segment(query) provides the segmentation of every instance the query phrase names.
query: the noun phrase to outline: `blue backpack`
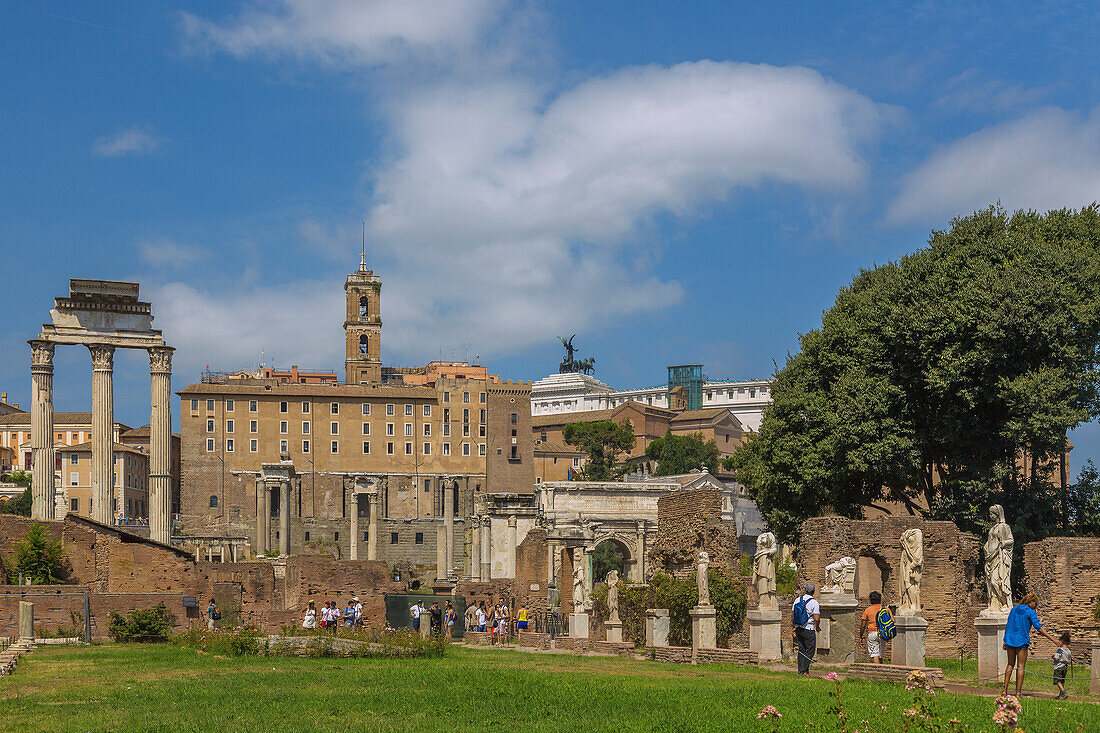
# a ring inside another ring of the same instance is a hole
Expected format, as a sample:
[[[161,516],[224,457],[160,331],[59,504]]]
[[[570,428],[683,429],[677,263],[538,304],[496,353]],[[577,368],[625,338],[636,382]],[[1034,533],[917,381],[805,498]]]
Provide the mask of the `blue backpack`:
[[[792,613],[792,621],[794,626],[801,627],[808,623],[809,619],[809,615],[807,611],[807,604],[811,597],[804,596],[793,606]]]
[[[886,606],[882,606],[876,615],[876,624],[880,635],[880,639],[887,642],[896,636],[896,627],[890,611]]]

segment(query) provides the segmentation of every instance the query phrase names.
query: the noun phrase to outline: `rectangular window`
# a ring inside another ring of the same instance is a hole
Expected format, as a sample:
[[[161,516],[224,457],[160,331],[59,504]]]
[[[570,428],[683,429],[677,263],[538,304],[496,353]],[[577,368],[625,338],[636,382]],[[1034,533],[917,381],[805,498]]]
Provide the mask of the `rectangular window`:
[[[234,452],[234,439],[226,439],[226,452]]]
[[[451,435],[450,424],[445,422],[442,427],[443,431],[442,435],[445,437],[449,437]]]
[[[79,465],[79,456],[76,452],[70,455],[70,465]]]
[[[338,542],[339,540],[339,532],[335,532],[334,535],[334,541]]]
[[[390,544],[394,545],[398,544],[399,540],[399,534],[396,532],[391,532],[390,540]]]
[[[302,435],[306,435],[310,434],[310,421],[304,421],[301,423],[302,429]]]
[[[215,430],[215,424],[213,419],[208,419],[206,422],[206,431],[209,433],[213,433]]]
[[[512,444],[511,449],[510,458],[514,460],[519,458],[518,453],[518,446]]]
[[[428,442],[423,442],[423,456],[431,456],[431,444]]]
[[[78,474],[74,472],[75,473],[70,473],[70,486],[78,486]]]
[[[394,453],[394,443],[392,442],[387,442],[387,455],[393,455]]]
[[[386,423],[386,435],[391,436],[395,435],[394,429],[396,425],[393,423]]]
[[[413,455],[413,446],[412,442],[405,442],[405,455]]]
[[[424,404],[422,409],[422,413],[424,417],[431,417],[431,404]]]
[[[486,403],[486,393],[479,393],[479,401],[482,405]]]
[[[249,433],[258,433],[258,421],[252,419],[249,424]]]
[[[213,399],[208,399],[207,402],[207,411],[213,411],[214,409],[215,400]]]
[[[250,452],[258,452],[258,440],[254,439],[250,439]]]
[[[288,402],[284,401],[280,401],[280,412],[283,413],[287,413],[288,411]]]
[[[480,411],[479,419],[481,423],[485,423],[486,421],[486,409],[482,408]]]
[[[469,423],[470,418],[470,412],[468,408],[464,408],[462,418],[463,422]]]
[[[194,411],[198,411],[198,399],[192,399],[190,400],[191,406],[191,410]]]
[[[362,422],[362,435],[370,435],[370,423],[366,422]]]
[[[431,482],[430,479],[425,479],[424,482],[424,493],[430,493]]]
[[[258,412],[258,404],[256,400],[251,400],[249,403],[249,412]]]
[[[465,442],[462,445],[462,452],[463,456],[470,456],[470,444]]]
[[[389,416],[395,415],[395,405],[391,403],[386,404],[386,415]]]
[[[469,392],[463,392],[463,403],[469,403],[470,401],[470,396]]]
[[[310,402],[306,401],[303,401],[301,407],[303,415],[310,413]]]
[[[443,421],[448,423],[451,419],[450,412],[450,408],[444,408],[443,413]]]
[[[330,435],[339,435],[339,422],[330,422]]]
[[[370,441],[363,441],[362,446],[362,454],[370,454]]]
[[[78,498],[71,498],[70,503],[70,511],[75,513],[79,511],[79,502]]]
[[[419,545],[423,545],[424,538],[423,533],[419,532],[415,534],[415,544]]]
[[[335,415],[339,415],[339,402],[332,402],[330,406],[330,410],[331,414]]]
[[[207,438],[206,449],[209,453],[215,450],[215,442],[213,438]]]
[[[331,441],[331,453],[335,454],[338,453],[338,441]]]
[[[235,411],[235,400],[227,399],[225,404],[225,408],[227,412],[231,412]]]
[[[510,418],[511,424],[513,425],[517,425],[517,413],[511,413]]]
[[[445,456],[449,456],[451,453],[450,447],[450,443],[442,443],[442,454]]]
[[[470,426],[468,423],[464,423],[462,427],[463,427],[463,437],[469,437],[470,433]]]
[[[288,434],[288,421],[280,421],[280,434]]]
[[[410,417],[413,413],[413,405],[411,404],[405,404],[405,415]]]
[[[485,456],[486,454],[486,447],[484,443],[480,443],[482,444],[479,444],[479,455],[481,456]]]
[[[226,433],[234,433],[235,424],[235,420],[226,420]]]
[[[288,441],[284,439],[280,441],[280,453],[284,453],[288,451]]]
[[[404,423],[404,434],[407,436],[413,436],[413,423]]]
[[[302,440],[302,453],[310,453],[310,440]]]
[[[486,426],[485,424],[481,424],[480,426],[479,424],[479,437],[484,438],[486,437]]]
[[[445,403],[449,403],[450,401],[450,393],[446,391],[443,394],[443,402]]]
[[[425,437],[431,437],[431,427],[430,423],[424,423],[423,428],[423,433]]]
[[[579,457],[574,457],[573,460],[573,467],[575,468],[579,467]]]

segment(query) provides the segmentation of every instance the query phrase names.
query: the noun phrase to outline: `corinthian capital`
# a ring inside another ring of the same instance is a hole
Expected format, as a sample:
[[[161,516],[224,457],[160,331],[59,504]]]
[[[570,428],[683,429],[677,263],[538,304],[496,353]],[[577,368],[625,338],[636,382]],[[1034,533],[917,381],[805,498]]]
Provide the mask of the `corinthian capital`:
[[[148,350],[150,362],[150,371],[156,373],[171,373],[171,366],[172,356],[174,349],[167,347],[155,347]]]
[[[87,345],[91,355],[93,369],[113,369],[113,358],[115,347],[108,345]]]
[[[54,344],[48,341],[36,340],[31,340],[30,343],[32,350],[32,367],[47,368],[52,369],[53,365],[54,348]]]

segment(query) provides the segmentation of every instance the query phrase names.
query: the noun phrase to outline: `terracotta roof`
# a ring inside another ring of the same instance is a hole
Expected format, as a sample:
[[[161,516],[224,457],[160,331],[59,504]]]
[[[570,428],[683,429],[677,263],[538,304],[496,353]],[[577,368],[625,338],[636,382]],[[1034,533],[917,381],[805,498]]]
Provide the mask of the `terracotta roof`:
[[[120,437],[125,438],[148,438],[150,435],[150,426],[148,424],[120,433]]]
[[[382,386],[336,384],[277,384],[263,383],[254,385],[240,379],[237,383],[218,384],[204,383],[194,383],[178,391],[176,395],[214,395],[218,394],[230,396],[275,395],[294,397],[299,396],[330,397],[357,397],[435,399],[439,396],[435,387]]]
[[[717,418],[727,416],[734,417],[727,407],[717,407],[715,408],[706,408],[698,410],[685,411],[673,418],[672,422],[702,421],[713,420]]]
[[[551,441],[541,441],[534,446],[534,453],[544,453],[574,455],[584,455],[585,451],[577,447]]]
[[[72,425],[91,426],[92,416],[91,412],[54,412],[53,419],[55,428],[61,425]],[[0,425],[30,425],[31,418],[29,413],[0,414]],[[130,427],[116,420],[115,423],[120,427],[120,432],[129,431]]]
[[[80,444],[65,446],[59,450],[63,452],[90,452],[92,449],[92,443],[89,441]],[[145,456],[149,456],[146,452],[129,445],[121,443],[114,443],[114,452],[126,452],[139,454]]]

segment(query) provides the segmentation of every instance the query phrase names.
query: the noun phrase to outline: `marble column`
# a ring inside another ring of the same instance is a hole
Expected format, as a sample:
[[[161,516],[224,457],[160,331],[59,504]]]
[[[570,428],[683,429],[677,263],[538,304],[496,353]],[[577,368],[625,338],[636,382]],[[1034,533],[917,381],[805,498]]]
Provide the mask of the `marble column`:
[[[471,542],[470,560],[468,577],[475,580],[480,580],[481,542],[481,524],[479,518],[475,516],[469,516],[466,522],[466,526],[470,528]]]
[[[265,554],[270,551],[272,547],[271,538],[271,509],[272,505],[271,498],[271,490],[266,481],[262,484],[263,490],[263,502],[262,521],[264,545],[264,550]]]
[[[264,495],[266,488],[262,479],[258,477],[255,482],[256,498],[256,536],[255,555],[264,555],[267,551],[267,537],[265,533],[264,510],[265,506]]]
[[[506,538],[507,542],[507,564],[506,577],[515,579],[517,563],[516,559],[517,547],[517,518],[515,514],[508,517],[508,526]]]
[[[444,510],[445,556],[445,565],[444,578],[450,578],[454,576],[454,502],[457,482],[453,480],[446,480],[444,484]]]
[[[92,360],[92,455],[91,459],[92,519],[107,525],[113,524],[114,473],[113,364],[114,346],[102,345],[88,345]]]
[[[291,488],[292,483],[289,481],[285,481],[280,484],[280,520],[279,543],[279,552],[281,556],[288,556],[290,553],[290,520],[291,504],[290,500]]]
[[[638,583],[645,583],[645,562],[646,550],[645,527],[645,521],[639,521],[636,526],[636,543],[638,552],[638,556],[635,563],[635,576],[634,581]]]
[[[547,542],[547,583],[548,587],[553,587],[555,584],[555,563],[557,548],[556,542]]]
[[[378,560],[378,535],[380,526],[378,520],[380,508],[380,496],[376,488],[374,493],[369,494],[369,522],[367,546],[367,560]]]
[[[351,496],[350,527],[350,560],[359,560],[359,533],[360,529],[359,518],[359,498],[360,494],[353,489]]]
[[[151,384],[151,403],[148,506],[150,536],[152,540],[168,544],[171,538],[171,487],[170,464],[171,426],[170,408],[171,398],[171,362],[173,349],[165,347],[149,349]]]
[[[491,578],[491,564],[492,560],[491,539],[491,519],[488,517],[482,517],[482,527],[480,573],[480,580],[487,583]]]
[[[55,467],[56,461],[54,445],[53,406],[53,367],[54,345],[46,341],[32,340],[30,344],[32,349],[32,362],[31,366],[32,386],[31,436],[32,440],[32,499],[31,518],[38,520],[51,520],[55,518]],[[17,464],[22,458],[17,440],[14,446]]]

